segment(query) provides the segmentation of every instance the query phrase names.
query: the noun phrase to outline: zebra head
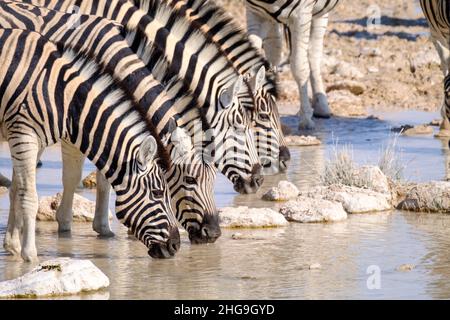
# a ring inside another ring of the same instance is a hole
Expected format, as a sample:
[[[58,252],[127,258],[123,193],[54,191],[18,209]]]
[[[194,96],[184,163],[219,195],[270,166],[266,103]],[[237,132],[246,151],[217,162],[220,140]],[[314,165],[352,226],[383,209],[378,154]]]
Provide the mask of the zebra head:
[[[251,126],[252,116],[254,109],[254,102],[253,97],[249,88],[243,81],[243,77],[240,75],[233,85],[221,91],[218,98],[219,104],[212,118],[207,117],[210,128],[205,139],[205,150],[207,155],[212,159],[219,171],[227,177],[234,185],[235,191],[245,194],[250,193],[255,193],[264,181],[261,175],[261,166],[258,158]]]
[[[167,258],[173,256],[178,250],[180,246],[180,237],[176,222],[170,203],[170,196],[168,187],[163,172],[160,167],[164,163],[160,163],[168,160],[154,158],[160,148],[155,139],[151,136],[147,136],[138,147],[137,154],[134,162],[129,164],[129,172],[128,176],[116,191],[116,215],[121,222],[130,229],[133,234],[137,238],[147,246],[149,255],[154,258]]]
[[[172,161],[170,169],[167,171],[166,176],[171,194],[171,202],[176,214],[177,219],[182,226],[188,231],[191,242],[196,244],[203,243],[213,243],[221,234],[218,216],[214,198],[214,185],[216,174],[216,170],[213,163],[204,162],[202,156],[202,150],[196,150],[192,141],[192,135],[188,134],[186,129],[177,126],[175,120],[172,119],[169,124],[169,132],[164,139],[165,143],[170,143],[170,156]]]
[[[286,145],[283,133],[281,127],[281,123],[276,102],[276,85],[273,72],[266,72],[265,66],[261,66],[254,76],[250,74],[246,77],[252,87],[255,100],[255,106],[256,110],[254,120],[254,126],[257,152],[263,168],[263,173],[266,175],[276,174],[287,170],[288,163],[290,160],[290,152]]]

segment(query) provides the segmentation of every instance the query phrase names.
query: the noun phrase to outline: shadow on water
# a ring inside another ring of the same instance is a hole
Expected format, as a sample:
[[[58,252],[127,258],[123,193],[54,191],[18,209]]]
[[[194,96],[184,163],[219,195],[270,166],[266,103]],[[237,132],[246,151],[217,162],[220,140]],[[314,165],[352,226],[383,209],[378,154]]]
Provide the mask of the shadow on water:
[[[182,232],[182,248],[174,259],[154,260],[148,257],[146,248],[138,241],[127,235],[127,230],[114,219],[112,227],[117,237],[99,240],[89,224],[75,223],[70,237],[58,237],[56,223],[42,222],[37,223],[37,246],[41,261],[62,256],[92,260],[111,280],[110,288],[97,294],[76,296],[77,299],[238,299],[291,298],[322,299],[367,298],[450,298],[450,266],[448,258],[450,216],[409,214],[396,212],[353,216],[343,222],[331,224],[291,224],[285,228],[261,230],[224,230],[221,238],[214,244],[191,246],[185,232]],[[428,123],[439,115],[420,112],[379,113],[380,119],[341,119],[317,120],[317,135],[324,143],[320,146],[291,149],[292,160],[287,174],[267,177],[261,190],[255,195],[236,195],[231,184],[223,176],[218,176],[215,192],[218,207],[231,206],[269,207],[277,204],[260,201],[261,194],[279,181],[288,179],[303,189],[318,183],[317,178],[335,144],[352,144],[355,161],[362,164],[376,162],[381,148],[393,137],[390,128],[402,124]],[[448,174],[449,152],[446,140],[435,139],[431,135],[419,137],[399,137],[397,147],[407,166],[405,173],[407,178],[418,181],[441,180]],[[60,153],[58,147],[51,147],[43,155],[44,166],[38,170],[39,196],[53,194],[61,190],[61,174]],[[14,259],[0,249],[0,280],[15,278],[31,269],[30,265]],[[2,247],[9,206],[8,196],[0,195],[0,248]],[[367,271],[370,266],[377,266],[381,272],[381,289],[369,290],[367,286]],[[5,146],[1,145],[0,171],[10,177],[10,164]],[[409,273],[396,272],[398,266],[406,263],[417,266]],[[284,117],[283,121],[295,131],[298,123],[297,117]],[[252,240],[233,240],[232,235],[238,231]],[[94,200],[95,192],[81,189],[81,195]],[[309,264],[320,263],[322,269],[310,270]],[[88,162],[84,169],[84,176],[94,169]],[[111,206],[115,202],[111,196]]]

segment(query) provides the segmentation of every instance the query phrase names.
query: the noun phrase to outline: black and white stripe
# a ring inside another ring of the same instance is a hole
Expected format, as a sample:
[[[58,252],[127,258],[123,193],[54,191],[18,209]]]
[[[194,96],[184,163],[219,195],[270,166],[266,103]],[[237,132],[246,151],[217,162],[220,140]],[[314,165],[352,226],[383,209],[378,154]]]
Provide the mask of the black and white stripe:
[[[0,29],[0,93],[2,100],[0,107],[0,124],[10,146],[14,169],[10,216],[4,247],[14,253],[21,253],[24,260],[35,260],[37,256],[34,238],[35,218],[37,210],[37,196],[35,182],[35,170],[37,154],[44,148],[62,140],[71,144],[93,162],[116,191],[116,215],[149,249],[149,254],[154,257],[166,257],[175,254],[179,247],[179,235],[171,209],[169,191],[161,167],[168,166],[168,157],[153,127],[142,111],[124,91],[116,87],[112,78],[102,73],[94,63],[81,57],[73,51],[60,49],[37,33],[15,29]],[[22,246],[19,236],[23,224]],[[159,160],[154,159],[158,152]]]
[[[189,96],[189,91],[182,90],[182,85],[174,79],[169,80],[168,91],[157,81],[153,78],[150,72],[138,57],[132,52],[114,24],[96,16],[80,15],[77,20],[77,28],[68,28],[73,20],[71,15],[26,4],[19,4],[9,1],[0,4],[0,25],[19,26],[27,24],[28,29],[33,28],[59,45],[74,48],[86,55],[92,55],[103,67],[104,71],[121,80],[117,84],[126,91],[134,95],[158,130],[159,138],[166,138],[171,156],[172,164],[169,171],[165,172],[171,193],[172,204],[176,211],[176,215],[180,222],[189,232],[193,242],[214,242],[220,234],[213,192],[215,169],[210,163],[203,161],[201,153],[192,149],[183,155],[182,161],[175,156],[176,151],[170,137],[170,120],[178,119],[176,127],[186,128],[193,135],[194,124],[200,122],[207,123],[202,117],[194,99]],[[57,214],[60,230],[67,231],[71,230],[73,193],[78,183],[77,179],[64,179],[64,192],[62,202]],[[103,235],[112,235],[107,218],[108,198],[107,186],[101,186],[103,179],[99,178],[97,204],[96,216],[93,229]],[[71,153],[65,158],[64,154],[71,151],[63,150],[64,170],[63,178],[75,175],[74,171],[81,175],[82,161],[74,162],[75,154]],[[153,70],[160,75],[166,73],[161,63],[155,63]],[[138,50],[143,58],[147,54]]]
[[[277,104],[277,90],[275,73],[268,62],[252,44],[248,36],[226,11],[212,1],[206,0],[166,0],[174,10],[178,11],[187,18],[191,25],[206,36],[208,40],[215,44],[233,65],[238,72],[247,79],[252,80],[250,84],[253,91],[255,102],[255,113],[254,122],[255,140],[259,158],[266,174],[272,174],[286,170],[290,156],[281,127]],[[139,7],[143,0],[133,0]]]
[[[442,111],[443,121],[441,127],[441,134],[449,136],[450,134],[450,103],[448,97],[449,84],[448,83],[448,77],[450,73],[450,2],[446,0],[421,0],[420,2],[422,9],[430,27],[432,40],[439,54],[441,61],[441,67],[445,78],[444,85],[445,100],[441,110]]]
[[[79,12],[89,14],[101,16],[121,23],[133,38],[131,46],[134,51],[143,45],[150,46],[153,52],[159,51],[157,55],[165,55],[172,73],[179,76],[190,90],[202,109],[203,114],[211,125],[213,139],[205,146],[210,150],[214,150],[216,167],[233,182],[236,190],[243,193],[254,192],[258,189],[264,179],[260,176],[261,168],[251,131],[251,121],[254,109],[254,99],[250,88],[246,83],[238,86],[241,77],[224,55],[198,31],[194,28],[180,15],[175,12],[166,4],[159,1],[149,1],[142,4],[145,10],[140,10],[131,3],[124,0],[100,0],[95,2],[84,0],[23,0],[42,6],[61,11],[71,10],[75,6],[79,7]],[[237,99],[230,94],[237,88]],[[151,58],[148,62],[151,66],[155,61]],[[227,123],[222,121],[228,119]]]
[[[247,10],[247,20],[248,30],[252,39],[256,45],[265,49],[266,55],[270,62],[276,66],[280,64],[282,43],[282,30],[286,29],[290,50],[290,59],[291,69],[300,91],[300,129],[314,129],[314,123],[311,116],[328,118],[331,114],[329,107],[321,73],[321,64],[324,37],[328,23],[328,14],[338,4],[340,0],[246,0]],[[313,105],[309,102],[308,90],[310,80],[313,91]]]

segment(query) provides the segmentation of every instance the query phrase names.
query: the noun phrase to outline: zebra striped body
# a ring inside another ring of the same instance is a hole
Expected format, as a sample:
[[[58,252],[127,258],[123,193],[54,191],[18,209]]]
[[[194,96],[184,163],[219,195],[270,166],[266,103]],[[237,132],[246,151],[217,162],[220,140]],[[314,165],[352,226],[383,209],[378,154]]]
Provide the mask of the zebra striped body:
[[[272,64],[279,65],[281,56],[282,38],[280,24],[284,25],[287,31],[290,48],[290,57],[291,69],[300,91],[300,129],[314,129],[313,116],[328,118],[331,115],[321,74],[321,62],[323,50],[323,41],[328,23],[328,13],[338,4],[339,0],[246,0],[248,30],[255,44],[259,46],[264,46],[267,57]],[[310,80],[313,91],[313,104],[312,108],[308,95],[308,85]]]
[[[233,65],[236,70],[243,76],[256,73],[253,83],[250,83],[254,94],[256,112],[254,129],[258,156],[263,166],[264,174],[274,174],[287,169],[287,164],[290,159],[289,151],[286,146],[276,103],[277,93],[275,74],[268,63],[251,43],[247,35],[224,10],[216,5],[212,1],[198,0],[166,0],[172,9],[178,11],[180,16],[184,16],[194,28],[205,35],[210,42],[214,43]],[[137,6],[143,6],[148,1],[134,0]],[[263,72],[259,77],[257,71]]]
[[[182,93],[183,89],[182,84],[175,80],[171,80],[168,91],[157,81],[153,78],[150,72],[138,57],[131,51],[115,25],[104,19],[95,16],[79,15],[76,21],[76,27],[70,27],[74,22],[72,15],[24,4],[19,4],[9,1],[0,4],[0,26],[32,28],[59,45],[74,48],[86,55],[95,57],[104,70],[120,81],[117,85],[134,96],[156,128],[160,138],[166,140],[173,163],[165,174],[171,191],[172,205],[180,222],[188,231],[193,242],[214,242],[220,234],[213,194],[215,171],[213,165],[204,161],[201,153],[191,147],[182,155],[178,155],[171,136],[177,127],[186,128],[193,137],[195,128],[208,121],[202,118],[194,99],[189,96],[189,92]],[[62,202],[57,215],[60,231],[70,231],[73,194],[79,182],[83,162],[75,152],[63,144],[63,168],[64,190]],[[103,235],[112,235],[109,225],[108,214],[109,190],[102,177],[98,177],[97,209],[94,221],[94,230]],[[164,68],[157,63],[155,72],[161,75],[165,73]],[[169,126],[174,118],[178,119],[176,125]]]
[[[441,110],[442,110],[443,121],[441,126],[441,130],[440,134],[444,136],[450,136],[450,103],[448,100],[448,91],[449,86],[448,76],[450,73],[450,3],[446,0],[421,0],[420,3],[425,16],[430,26],[432,39],[441,59],[441,67],[446,79],[444,82],[444,90],[445,96],[444,103]]]
[[[74,6],[78,7],[80,13],[90,14],[104,17],[122,24],[129,33],[132,49],[136,52],[143,47],[148,51],[156,52],[156,57],[165,54],[172,74],[180,76],[200,105],[203,113],[214,131],[212,141],[206,147],[215,151],[215,165],[234,185],[236,191],[243,193],[251,193],[256,192],[264,179],[260,176],[261,168],[250,129],[254,108],[254,102],[252,93],[249,86],[245,84],[237,94],[238,99],[230,99],[233,89],[240,80],[240,76],[229,61],[220,52],[215,45],[205,40],[201,33],[195,31],[188,23],[172,12],[170,7],[156,1],[150,1],[147,6],[145,12],[137,8],[131,3],[124,0],[100,0],[95,2],[84,0],[24,0],[34,4],[60,11],[71,11]],[[150,65],[154,64],[154,59],[142,59]]]
[[[179,235],[170,205],[169,192],[161,169],[168,161],[160,140],[155,140],[155,130],[142,112],[126,94],[115,86],[112,78],[101,73],[95,64],[79,57],[72,51],[59,51],[57,47],[37,33],[14,29],[0,29],[0,86],[1,103],[0,108],[0,127],[3,135],[9,142],[14,169],[13,184],[11,188],[11,205],[5,247],[13,253],[20,252],[25,260],[33,260],[37,258],[34,238],[35,220],[37,209],[37,196],[35,182],[36,158],[40,150],[61,140],[67,141],[89,158],[103,174],[116,192],[116,215],[149,249],[149,254],[154,257],[165,257],[173,255],[179,249]],[[23,223],[22,249],[18,238]],[[161,158],[158,163],[153,159],[158,151]]]

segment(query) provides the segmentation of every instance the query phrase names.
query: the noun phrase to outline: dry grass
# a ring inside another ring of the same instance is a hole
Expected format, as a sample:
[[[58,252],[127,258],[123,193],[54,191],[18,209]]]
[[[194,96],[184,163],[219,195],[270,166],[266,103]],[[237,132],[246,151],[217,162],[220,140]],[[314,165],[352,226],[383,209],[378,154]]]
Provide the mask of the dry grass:
[[[345,145],[341,146],[336,142],[333,147],[330,159],[325,162],[325,167],[323,172],[320,176],[320,182],[324,185],[329,185],[340,184],[348,186],[353,186],[363,188],[370,188],[374,185],[367,175],[362,176],[357,173],[359,166],[354,160],[353,153],[353,147],[350,145]],[[377,163],[381,170],[386,176],[394,181],[401,181],[405,167],[401,159],[397,146],[397,135],[392,139],[390,139],[389,143],[381,148],[379,159]]]

